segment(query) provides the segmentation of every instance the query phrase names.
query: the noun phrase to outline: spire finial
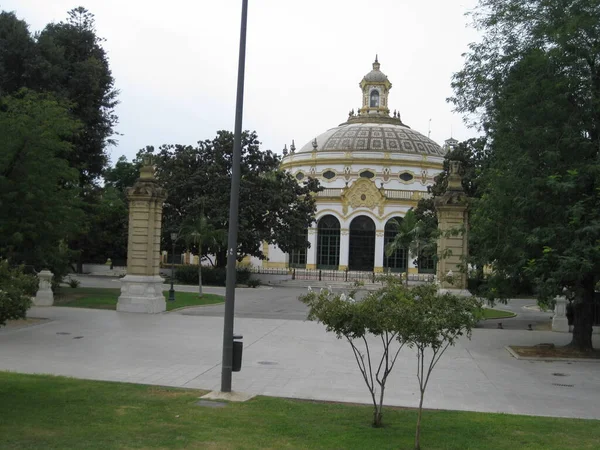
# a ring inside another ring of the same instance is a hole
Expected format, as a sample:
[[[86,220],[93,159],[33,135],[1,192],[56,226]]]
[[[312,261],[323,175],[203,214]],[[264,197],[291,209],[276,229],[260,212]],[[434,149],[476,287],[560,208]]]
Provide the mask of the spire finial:
[[[380,66],[380,64],[378,60],[378,56],[376,53],[376,57],[375,60],[373,64],[373,69],[375,70],[379,70]]]

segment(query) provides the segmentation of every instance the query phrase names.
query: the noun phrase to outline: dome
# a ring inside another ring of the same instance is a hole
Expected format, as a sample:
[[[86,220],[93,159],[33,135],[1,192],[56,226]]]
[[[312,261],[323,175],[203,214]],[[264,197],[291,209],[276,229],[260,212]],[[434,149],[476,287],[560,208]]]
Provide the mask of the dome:
[[[380,64],[378,61],[377,55],[373,64],[373,68],[368,74],[363,77],[363,83],[367,82],[375,82],[380,83],[388,81],[389,82],[387,77],[380,69]]]
[[[387,76],[382,72],[379,69],[375,69],[370,72],[364,76],[364,80],[368,82],[384,82],[387,80]]]
[[[299,153],[315,151],[315,143],[317,152],[332,151],[371,151],[413,154],[419,154],[435,156],[444,156],[445,150],[432,140],[404,125],[392,124],[368,123],[346,123],[331,129],[317,136],[313,141],[309,142],[300,149]]]

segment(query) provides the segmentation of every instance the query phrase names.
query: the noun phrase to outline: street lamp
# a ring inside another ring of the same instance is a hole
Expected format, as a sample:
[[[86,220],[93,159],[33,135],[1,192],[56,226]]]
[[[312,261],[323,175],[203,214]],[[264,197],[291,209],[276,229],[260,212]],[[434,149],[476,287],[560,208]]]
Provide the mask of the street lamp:
[[[175,248],[175,244],[177,237],[177,233],[174,232],[170,234],[170,235],[172,242],[172,260],[171,281],[171,285],[170,287],[168,301],[175,301],[175,293],[173,285],[174,279],[174,264]]]

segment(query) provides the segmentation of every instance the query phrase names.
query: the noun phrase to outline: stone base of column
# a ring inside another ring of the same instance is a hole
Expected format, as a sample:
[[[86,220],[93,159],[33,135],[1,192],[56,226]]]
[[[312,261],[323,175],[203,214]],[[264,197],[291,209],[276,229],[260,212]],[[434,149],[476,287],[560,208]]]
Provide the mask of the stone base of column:
[[[117,307],[117,311],[152,314],[160,313],[166,311],[166,304],[163,292],[163,278],[159,276],[126,275],[121,281],[121,294],[118,299]]]
[[[567,333],[570,331],[567,317],[564,317],[554,316],[552,320],[552,331],[557,332],[563,332]]]
[[[36,306],[52,306],[54,298],[53,297],[53,293],[50,289],[49,291],[38,291],[35,297],[33,297],[33,305]]]

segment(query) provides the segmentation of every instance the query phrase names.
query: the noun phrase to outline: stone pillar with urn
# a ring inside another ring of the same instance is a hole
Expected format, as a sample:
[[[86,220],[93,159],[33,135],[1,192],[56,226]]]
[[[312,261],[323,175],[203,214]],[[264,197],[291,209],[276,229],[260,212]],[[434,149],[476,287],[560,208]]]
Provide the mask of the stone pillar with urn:
[[[166,305],[163,293],[163,279],[159,276],[162,215],[163,204],[167,196],[165,190],[159,186],[154,174],[151,155],[146,155],[140,173],[140,177],[134,185],[127,192],[129,203],[129,224],[127,260],[127,275],[121,279],[121,293],[118,300],[117,311],[144,313],[158,313],[166,311]]]
[[[434,202],[438,220],[438,228],[440,232],[437,248],[438,259],[437,264],[437,277],[443,289],[466,290],[467,284],[466,259],[468,255],[468,214],[467,209],[468,199],[462,186],[462,179],[460,174],[461,164],[457,161],[450,161],[450,172],[448,178],[448,186],[445,193],[439,197],[435,197]]]

